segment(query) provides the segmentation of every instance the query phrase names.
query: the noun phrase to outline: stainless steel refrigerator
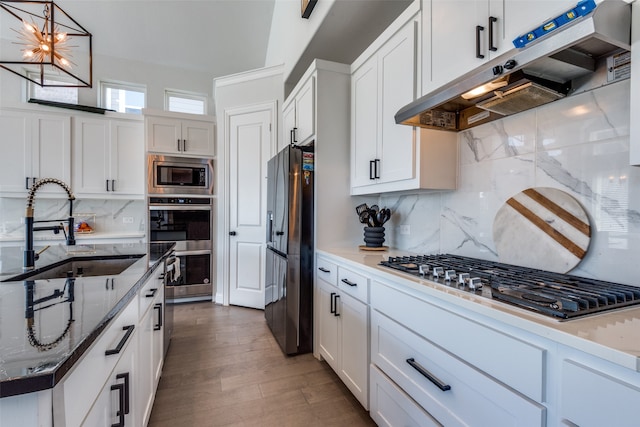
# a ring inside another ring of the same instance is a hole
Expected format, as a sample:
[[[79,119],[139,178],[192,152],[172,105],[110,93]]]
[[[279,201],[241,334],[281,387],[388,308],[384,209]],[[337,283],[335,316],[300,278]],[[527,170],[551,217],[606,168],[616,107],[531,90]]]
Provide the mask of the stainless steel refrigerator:
[[[313,149],[308,147],[286,147],[268,162],[267,177],[267,235],[265,297],[265,317],[270,328],[284,353],[290,355],[312,352],[313,338],[313,233],[314,215],[313,178]]]

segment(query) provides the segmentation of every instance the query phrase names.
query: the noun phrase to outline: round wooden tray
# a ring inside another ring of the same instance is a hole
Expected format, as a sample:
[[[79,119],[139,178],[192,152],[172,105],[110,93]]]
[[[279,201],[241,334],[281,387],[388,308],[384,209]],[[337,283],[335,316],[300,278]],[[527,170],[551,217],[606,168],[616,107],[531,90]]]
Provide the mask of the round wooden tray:
[[[384,251],[388,250],[388,246],[374,247],[368,247],[365,245],[359,245],[359,249],[361,250],[370,251]]]

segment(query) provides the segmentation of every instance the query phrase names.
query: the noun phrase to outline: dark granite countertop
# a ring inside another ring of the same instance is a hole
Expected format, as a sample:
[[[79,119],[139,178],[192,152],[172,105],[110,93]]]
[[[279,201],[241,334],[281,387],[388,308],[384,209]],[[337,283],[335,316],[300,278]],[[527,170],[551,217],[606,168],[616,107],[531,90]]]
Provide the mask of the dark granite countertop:
[[[142,256],[120,274],[109,276],[80,277],[73,279],[58,279],[0,282],[0,398],[53,388],[82,356],[109,323],[127,304],[135,295],[140,287],[174,246],[170,244],[117,244],[66,246],[62,245],[52,246],[43,252],[36,264],[36,269],[71,258],[83,258],[101,256]],[[0,249],[0,281],[22,273],[22,247],[6,247]],[[28,300],[41,302],[30,305]]]

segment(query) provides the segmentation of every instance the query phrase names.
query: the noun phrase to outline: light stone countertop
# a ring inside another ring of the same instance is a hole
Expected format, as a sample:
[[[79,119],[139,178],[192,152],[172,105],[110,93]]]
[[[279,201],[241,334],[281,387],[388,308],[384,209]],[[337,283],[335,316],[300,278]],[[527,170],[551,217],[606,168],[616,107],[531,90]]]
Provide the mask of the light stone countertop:
[[[454,305],[539,336],[568,346],[640,373],[640,306],[628,307],[565,321],[561,321],[498,301],[485,298],[431,281],[377,265],[390,256],[416,255],[404,251],[390,250],[382,252],[363,251],[356,248],[333,248],[324,250],[317,250],[318,255],[330,258],[347,267],[363,269],[373,277],[402,286],[431,298],[438,298]]]

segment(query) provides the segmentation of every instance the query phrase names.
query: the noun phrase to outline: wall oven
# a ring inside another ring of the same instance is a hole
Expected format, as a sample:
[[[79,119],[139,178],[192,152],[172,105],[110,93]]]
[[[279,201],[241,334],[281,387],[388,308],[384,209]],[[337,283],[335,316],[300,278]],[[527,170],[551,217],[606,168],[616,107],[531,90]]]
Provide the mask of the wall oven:
[[[180,194],[209,195],[213,194],[213,160],[205,158],[172,157],[168,156],[149,154],[147,160],[147,188],[149,194]]]
[[[212,265],[212,199],[207,197],[151,196],[148,201],[149,210],[148,233],[150,242],[176,242],[175,253],[176,259],[175,264],[167,276],[167,285],[166,289],[168,302],[186,302],[212,299],[213,288],[212,283],[213,272]]]

